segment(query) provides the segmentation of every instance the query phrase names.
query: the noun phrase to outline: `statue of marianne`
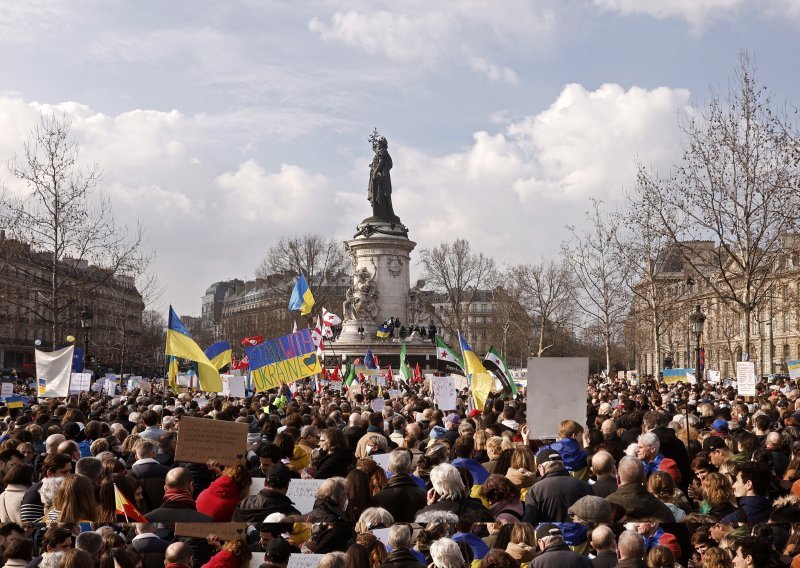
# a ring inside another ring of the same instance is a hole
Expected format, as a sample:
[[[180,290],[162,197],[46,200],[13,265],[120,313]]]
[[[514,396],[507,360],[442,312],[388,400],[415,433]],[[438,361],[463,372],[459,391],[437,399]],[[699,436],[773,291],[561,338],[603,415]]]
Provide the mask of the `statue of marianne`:
[[[370,138],[375,155],[370,166],[370,176],[368,190],[368,198],[373,208],[373,217],[394,223],[399,222],[399,218],[394,213],[391,199],[392,187],[390,172],[392,165],[392,159],[388,152],[388,143],[385,137],[379,136],[375,131]]]

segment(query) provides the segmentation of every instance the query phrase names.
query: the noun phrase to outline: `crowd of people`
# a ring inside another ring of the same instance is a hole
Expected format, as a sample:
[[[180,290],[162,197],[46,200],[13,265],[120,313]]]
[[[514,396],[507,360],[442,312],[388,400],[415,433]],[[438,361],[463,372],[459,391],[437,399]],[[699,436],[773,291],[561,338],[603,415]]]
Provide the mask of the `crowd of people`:
[[[526,414],[525,394],[494,393],[481,411],[470,407],[468,391],[460,392],[457,409],[440,410],[432,403],[427,384],[360,385],[358,389],[300,381],[292,397],[264,392],[240,400],[206,393],[174,393],[156,388],[146,397],[137,390],[112,398],[100,393],[85,393],[64,399],[31,399],[23,408],[0,408],[0,549],[5,565],[12,568],[232,568],[242,566],[283,567],[308,553],[320,567],[549,568],[594,567],[709,568],[800,565],[800,392],[793,381],[761,382],[757,397],[741,398],[734,386],[667,384],[646,376],[635,382],[594,376],[588,379],[586,420],[562,419],[556,440],[540,440]],[[248,451],[240,462],[223,466],[213,459],[201,464],[176,461],[177,444],[184,417],[246,423]],[[287,493],[293,479],[320,479],[312,509],[302,511]],[[197,523],[234,523],[232,532],[213,524],[206,532]]]

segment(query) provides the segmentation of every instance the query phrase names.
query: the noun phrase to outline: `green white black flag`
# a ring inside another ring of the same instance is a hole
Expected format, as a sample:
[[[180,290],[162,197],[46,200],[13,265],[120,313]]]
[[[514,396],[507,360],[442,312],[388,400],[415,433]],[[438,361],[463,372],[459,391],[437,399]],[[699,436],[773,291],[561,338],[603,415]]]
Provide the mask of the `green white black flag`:
[[[517,392],[516,385],[512,376],[507,366],[495,348],[492,346],[486,355],[484,361],[484,367],[497,377],[503,385],[505,389],[511,392],[512,396],[516,396]]]

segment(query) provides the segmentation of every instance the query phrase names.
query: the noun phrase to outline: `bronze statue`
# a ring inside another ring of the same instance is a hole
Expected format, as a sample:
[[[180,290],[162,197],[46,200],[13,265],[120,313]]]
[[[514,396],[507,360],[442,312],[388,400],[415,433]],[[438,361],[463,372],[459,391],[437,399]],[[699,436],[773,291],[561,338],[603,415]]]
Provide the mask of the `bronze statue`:
[[[394,213],[391,200],[392,188],[390,173],[392,166],[392,159],[388,152],[388,141],[375,130],[370,138],[375,155],[370,166],[370,177],[368,189],[368,198],[373,208],[373,217],[394,223],[399,222],[399,218]]]

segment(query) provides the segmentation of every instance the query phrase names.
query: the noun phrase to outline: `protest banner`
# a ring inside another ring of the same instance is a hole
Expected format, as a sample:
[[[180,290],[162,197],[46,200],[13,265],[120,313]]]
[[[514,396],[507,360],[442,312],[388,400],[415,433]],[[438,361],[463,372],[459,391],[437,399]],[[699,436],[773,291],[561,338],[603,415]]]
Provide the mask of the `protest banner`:
[[[201,523],[181,522],[175,523],[174,535],[178,536],[189,537],[205,540],[209,534],[213,534],[218,537],[221,541],[228,541],[246,538],[246,523],[218,522]]]
[[[431,387],[433,392],[434,400],[440,410],[457,410],[457,395],[454,377],[451,375],[443,377],[431,377]]]
[[[286,568],[315,568],[320,565],[325,555],[321,554],[312,554],[292,553],[290,555],[288,563]]]
[[[245,348],[250,367],[251,386],[258,392],[278,387],[321,372],[322,367],[320,359],[316,353],[317,347],[313,341],[310,329],[303,329],[294,333]]]
[[[245,377],[227,374],[221,376],[222,380],[222,394],[226,396],[238,398],[246,398],[245,385]]]
[[[287,490],[286,495],[294,504],[295,508],[302,514],[307,514],[312,511],[315,500],[316,492],[324,481],[321,479],[291,479]]]
[[[69,389],[69,394],[78,394],[82,392],[87,392],[90,390],[92,374],[91,372],[87,373],[72,373],[71,375]]]
[[[232,465],[241,461],[245,458],[247,447],[247,435],[250,427],[245,423],[189,417],[183,417],[180,422],[175,460],[203,464],[212,459],[225,466]]]
[[[757,384],[754,361],[744,361],[736,363],[737,387],[738,395],[743,396],[756,396],[756,382]]]
[[[35,359],[38,397],[68,397],[72,366],[74,345],[47,353],[35,348]]]
[[[789,375],[792,380],[800,379],[800,360],[793,360],[786,363]]]
[[[707,375],[707,379],[709,383],[714,384],[719,384],[721,381],[721,372],[716,370],[710,369],[706,371]]]
[[[589,359],[584,357],[530,357],[528,361],[527,377],[529,393],[536,393],[527,397],[527,413],[530,439],[558,438],[558,425],[562,420],[571,419],[582,425],[586,423],[587,412],[585,396],[589,372]],[[581,397],[575,394],[581,392]]]
[[[4,381],[0,386],[0,397],[5,398],[12,396],[14,392],[14,382],[8,382]]]
[[[689,382],[688,377],[689,375],[694,373],[694,369],[682,368],[676,368],[674,369],[664,369],[662,372],[663,380],[665,384],[675,384],[679,382]]]
[[[371,400],[370,405],[374,412],[382,412],[385,407],[385,399],[381,398],[376,398]]]

